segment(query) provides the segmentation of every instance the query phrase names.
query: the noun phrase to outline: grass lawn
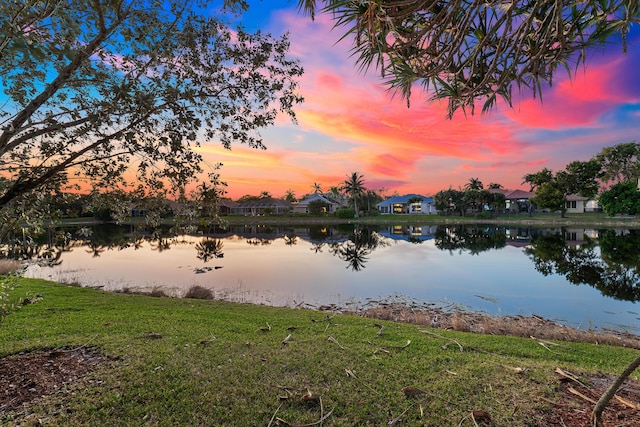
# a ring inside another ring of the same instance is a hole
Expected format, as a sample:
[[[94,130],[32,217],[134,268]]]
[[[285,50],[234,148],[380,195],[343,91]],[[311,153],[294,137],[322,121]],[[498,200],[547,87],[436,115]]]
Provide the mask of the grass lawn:
[[[318,216],[303,214],[288,216],[258,216],[230,215],[221,217],[225,222],[231,225],[259,224],[298,225],[354,223],[365,224],[414,224],[418,225],[431,224],[485,224],[489,223],[506,225],[511,224],[531,226],[559,226],[584,225],[592,228],[607,227],[640,227],[640,218],[634,217],[610,217],[603,213],[585,213],[573,214],[569,213],[563,218],[557,213],[535,213],[530,216],[525,213],[520,214],[502,214],[490,217],[465,216],[467,217],[418,214],[389,214],[349,219],[342,219],[332,215]],[[67,218],[60,221],[62,225],[91,225],[102,222],[89,218]],[[130,218],[127,224],[144,224],[144,218]],[[175,219],[170,218],[162,221],[167,225],[174,225]]]
[[[454,332],[338,314],[201,300],[160,298],[103,292],[32,279],[21,279],[12,296],[43,296],[3,318],[0,324],[0,365],[21,352],[93,350],[101,355],[103,362],[77,381],[68,384],[25,407],[3,412],[0,401],[0,425],[13,425],[27,421],[37,425],[91,426],[114,425],[256,426],[285,425],[370,426],[392,425],[459,426],[482,425],[483,414],[490,414],[493,426],[521,426],[544,425],[545,412],[553,411],[559,388],[556,367],[586,378],[597,372],[619,374],[637,355],[637,350],[582,343],[542,343],[532,339]]]

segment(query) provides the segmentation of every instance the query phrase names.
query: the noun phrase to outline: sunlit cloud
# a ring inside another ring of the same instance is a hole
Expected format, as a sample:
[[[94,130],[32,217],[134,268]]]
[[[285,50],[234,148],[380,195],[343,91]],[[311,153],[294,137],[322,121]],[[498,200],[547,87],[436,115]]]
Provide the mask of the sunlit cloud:
[[[624,74],[630,72],[629,67],[635,60],[630,56],[620,56],[613,60],[602,63],[590,64],[587,68],[579,70],[572,79],[567,76],[562,76],[556,85],[543,91],[542,100],[525,99],[517,103],[513,111],[506,110],[506,115],[517,123],[530,127],[552,129],[559,129],[573,127],[601,127],[600,118],[617,105],[628,103],[638,103],[640,99],[640,94],[636,83],[635,92],[627,85],[621,85],[627,78]]]
[[[286,189],[294,189],[298,195],[311,192],[311,183],[318,182],[326,189],[342,182],[351,171],[362,173],[369,188],[386,188],[390,192],[432,194],[445,188],[462,186],[473,176],[486,183],[497,182],[508,188],[522,188],[522,176],[546,167],[557,171],[573,160],[587,160],[605,146],[638,138],[635,124],[640,116],[640,82],[634,74],[640,63],[640,56],[632,53],[634,45],[626,56],[613,52],[591,58],[586,69],[579,69],[572,80],[559,76],[552,87],[544,90],[542,100],[525,98],[516,101],[513,110],[503,104],[487,115],[466,115],[457,112],[452,121],[446,118],[446,103],[428,102],[429,94],[415,88],[410,109],[402,98],[388,91],[374,71],[360,72],[350,51],[350,40],[339,41],[344,29],[334,29],[329,15],[321,14],[313,22],[292,8],[278,11],[271,15],[267,28],[275,33],[286,30],[290,32],[291,54],[299,59],[305,71],[299,85],[306,102],[297,108],[298,126],[292,126],[287,118],[280,119],[274,131],[265,133],[266,151],[255,151],[242,147],[237,154],[220,153],[231,192],[250,193],[250,186],[255,184],[254,194],[267,185],[273,194],[283,194]]]

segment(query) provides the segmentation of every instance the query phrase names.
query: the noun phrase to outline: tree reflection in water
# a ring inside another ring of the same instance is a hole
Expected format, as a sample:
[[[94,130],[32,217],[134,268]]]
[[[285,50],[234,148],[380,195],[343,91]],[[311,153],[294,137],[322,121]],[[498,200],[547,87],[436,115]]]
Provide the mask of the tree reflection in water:
[[[525,251],[532,260],[537,271],[546,276],[553,274],[563,275],[571,284],[587,284],[599,290],[602,294],[619,300],[640,301],[640,282],[639,263],[640,233],[636,230],[626,230],[622,232],[614,230],[599,230],[599,239],[600,255],[596,249],[598,245],[593,239],[585,238],[584,243],[579,245],[568,245],[563,232],[538,236]]]
[[[341,242],[337,242],[330,244],[330,252],[342,260],[347,262],[347,268],[351,268],[354,271],[358,271],[364,268],[368,261],[368,257],[375,249],[385,246],[389,244],[388,240],[369,227],[365,227],[355,226],[352,232],[348,237],[348,240]]]
[[[222,251],[224,245],[222,239],[216,239],[204,238],[194,246],[197,252],[197,258],[205,262],[205,263],[212,259],[222,258],[225,255]]]
[[[438,227],[435,236],[435,246],[442,250],[446,250],[452,253],[455,251],[461,253],[468,250],[472,255],[477,255],[482,252],[492,249],[499,249],[506,245],[507,238],[505,229],[501,227],[477,225],[443,225]]]

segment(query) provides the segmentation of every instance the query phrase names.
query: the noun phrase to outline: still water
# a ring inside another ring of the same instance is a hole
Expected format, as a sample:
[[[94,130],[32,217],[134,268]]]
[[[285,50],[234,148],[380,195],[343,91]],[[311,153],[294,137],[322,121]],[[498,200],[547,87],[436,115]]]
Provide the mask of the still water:
[[[28,268],[27,276],[44,278],[114,291],[126,290],[148,292],[159,289],[170,295],[181,297],[195,284],[210,289],[216,298],[269,305],[363,307],[382,300],[400,300],[412,304],[434,303],[444,308],[483,312],[494,315],[537,315],[582,329],[605,328],[640,333],[640,310],[636,303],[640,298],[640,230],[609,230],[514,228],[478,225],[378,226],[331,225],[286,227],[262,226],[232,227],[226,230],[175,235],[142,232],[124,227],[100,227],[62,230],[56,237],[49,235],[30,256],[49,260]]]

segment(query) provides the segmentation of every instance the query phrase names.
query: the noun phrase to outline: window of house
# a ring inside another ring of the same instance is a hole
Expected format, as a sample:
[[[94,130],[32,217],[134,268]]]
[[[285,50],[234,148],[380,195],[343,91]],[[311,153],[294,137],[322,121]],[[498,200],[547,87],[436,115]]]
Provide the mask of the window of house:
[[[569,209],[576,209],[577,207],[577,201],[567,201],[566,204],[566,208]]]

